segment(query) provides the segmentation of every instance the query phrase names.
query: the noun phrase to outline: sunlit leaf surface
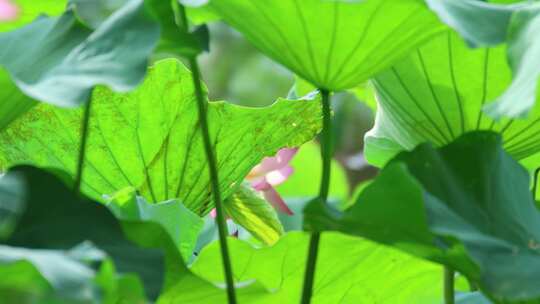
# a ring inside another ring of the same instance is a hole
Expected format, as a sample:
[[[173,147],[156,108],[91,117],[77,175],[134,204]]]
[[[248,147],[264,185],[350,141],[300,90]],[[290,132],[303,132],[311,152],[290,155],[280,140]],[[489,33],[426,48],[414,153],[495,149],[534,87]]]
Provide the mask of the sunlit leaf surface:
[[[506,61],[505,47],[478,49],[470,49],[461,38],[449,32],[434,39],[414,52],[406,59],[374,78],[375,87],[378,94],[378,109],[375,127],[367,134],[365,151],[368,161],[376,165],[381,166],[400,151],[413,149],[418,144],[428,141],[440,146],[449,143],[465,132],[477,130],[491,130],[502,134],[505,149],[516,159],[524,159],[540,151],[538,143],[540,139],[540,106],[536,107],[527,119],[503,119],[496,121],[484,113],[483,107],[504,92],[511,81],[511,72]]]
[[[384,246],[377,245],[369,241],[334,233],[326,233],[322,235],[317,270],[315,278],[313,303],[358,303],[359,299],[367,303],[414,303],[425,304],[437,302],[441,295],[441,268],[431,263],[422,261]],[[233,268],[237,271],[235,279],[239,282],[251,282],[255,279],[271,292],[265,296],[260,295],[246,296],[242,300],[251,303],[298,303],[303,280],[306,254],[310,235],[301,232],[287,233],[278,243],[271,247],[257,249],[245,242],[233,239],[229,239],[233,261]],[[220,267],[219,250],[216,242],[204,249],[192,270],[197,274],[213,282],[224,282]],[[207,303],[201,300],[188,303]],[[207,300],[219,300],[211,297]]]
[[[274,0],[265,1],[253,0],[212,0],[209,5],[222,19],[244,34],[251,42],[269,56],[318,87],[333,90],[339,90],[354,87],[376,73],[388,67],[397,60],[444,28],[435,15],[427,7],[423,0],[377,0],[355,1],[297,0],[286,1]]]
[[[198,116],[190,72],[179,62],[171,59],[159,62],[150,71],[144,83],[131,93],[121,94],[102,87],[96,89],[93,94],[91,120],[83,181],[84,192],[98,200],[103,200],[102,195],[110,194],[129,186],[134,187],[151,203],[177,198],[191,210],[202,216],[212,209],[207,163],[198,126]],[[320,128],[319,104],[316,99],[291,101],[281,99],[268,108],[251,109],[221,102],[209,103],[209,117],[212,140],[217,156],[223,194],[225,198],[234,191],[235,187],[264,156],[274,155],[279,148],[298,146],[312,138]],[[42,103],[26,114],[0,134],[0,164],[5,167],[23,163],[47,167],[61,168],[74,175],[78,152],[82,111],[56,108]]]

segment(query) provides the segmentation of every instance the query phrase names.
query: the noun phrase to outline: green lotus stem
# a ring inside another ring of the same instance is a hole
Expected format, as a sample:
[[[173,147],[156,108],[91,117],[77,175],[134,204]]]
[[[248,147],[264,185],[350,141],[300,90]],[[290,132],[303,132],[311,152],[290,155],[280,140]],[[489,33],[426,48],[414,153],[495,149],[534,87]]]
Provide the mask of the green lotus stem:
[[[89,125],[91,109],[92,99],[91,101],[91,97],[87,102],[84,108],[83,113],[83,119],[81,127],[81,139],[79,147],[79,152],[76,173],[73,186],[74,192],[79,193],[82,181],[86,148],[89,131]]]
[[[331,113],[330,104],[330,92],[324,89],[320,89],[322,97],[323,127],[321,134],[321,141],[322,175],[318,199],[322,204],[326,204],[329,192],[332,151]],[[304,283],[301,302],[303,304],[309,304],[312,296],[318,250],[321,234],[316,231],[311,234],[305,273]]]
[[[537,187],[538,179],[540,172],[540,167],[534,171],[534,176],[533,181],[532,192],[533,198],[536,202],[536,197]]]
[[[227,296],[229,304],[237,304],[231,262],[227,241],[227,236],[228,232],[222,203],[222,199],[220,191],[216,157],[211,143],[207,115],[207,104],[204,98],[201,82],[200,71],[196,56],[190,56],[188,59],[193,81],[198,109],[199,119],[199,125],[202,135],[204,147],[209,169],[209,174],[211,181],[211,187],[216,213],[216,220],[223,266],[225,276]],[[189,25],[184,6],[180,5],[175,1],[176,9],[179,9],[175,13],[176,20],[181,30],[189,31]]]
[[[202,87],[200,81],[200,73],[197,61],[194,56],[189,59],[190,68],[192,72],[199,115],[199,125],[203,138],[204,148],[208,163],[211,182],[212,193],[215,205],[216,213],[216,221],[218,229],[219,240],[227,288],[228,304],[236,304],[236,299],[232,270],[227,242],[227,227],[222,202],[219,186],[218,172],[216,162],[215,154],[211,142],[209,131],[207,116],[207,106],[203,96]]]
[[[320,187],[319,198],[322,202],[326,203],[328,196],[330,184],[331,158],[332,158],[332,143],[331,120],[330,95],[330,92],[326,90],[321,90],[322,98],[323,126],[321,134],[321,145],[322,167],[322,175]]]
[[[201,130],[206,158],[208,162],[208,168],[210,175],[210,179],[212,190],[212,195],[214,199],[214,204],[216,208],[216,223],[218,227],[219,245],[221,252],[221,257],[223,264],[223,269],[225,273],[225,282],[227,285],[227,297],[229,304],[236,304],[236,295],[234,289],[234,283],[232,271],[231,260],[229,253],[229,248],[227,244],[227,223],[225,219],[225,213],[223,210],[223,204],[221,198],[221,193],[219,189],[219,182],[216,158],[210,137],[210,133],[208,126],[207,104],[205,100],[201,84],[201,74],[196,56],[189,56],[189,67],[193,76],[193,85],[195,88],[195,96],[197,100],[197,105],[199,112],[199,127]],[[179,26],[182,30],[188,31],[189,27],[185,9],[183,5],[179,5],[176,14],[177,19],[176,22],[180,23]]]
[[[222,203],[222,199],[219,187],[219,182],[216,157],[211,143],[207,115],[207,104],[204,98],[201,82],[200,71],[196,56],[190,56],[188,59],[192,76],[198,108],[199,120],[199,125],[202,134],[205,153],[208,163],[211,182],[212,194],[215,206],[219,240],[223,266],[225,276],[228,304],[237,304],[230,256],[228,248],[227,239],[228,230],[227,229],[225,216]],[[174,5],[176,21],[181,30],[189,31],[189,25],[184,6],[174,0]]]
[[[454,289],[454,272],[450,267],[446,266],[444,266],[444,303],[447,304],[454,304],[455,302]]]

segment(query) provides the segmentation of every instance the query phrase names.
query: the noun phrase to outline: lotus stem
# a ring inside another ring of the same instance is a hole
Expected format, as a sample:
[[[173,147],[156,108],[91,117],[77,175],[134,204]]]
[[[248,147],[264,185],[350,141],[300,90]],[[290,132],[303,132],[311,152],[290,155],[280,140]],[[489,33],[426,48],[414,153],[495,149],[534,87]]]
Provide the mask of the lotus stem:
[[[454,272],[450,267],[446,266],[444,266],[444,303],[447,304],[454,304],[455,302],[454,289]]]
[[[534,176],[533,180],[532,191],[533,198],[536,202],[536,197],[537,187],[538,179],[540,172],[540,167],[534,171]]]
[[[330,178],[332,151],[331,113],[330,102],[330,93],[328,90],[320,89],[322,97],[323,127],[320,140],[322,163],[322,175],[318,199],[320,203],[325,204],[327,203],[330,183]],[[308,258],[306,264],[304,283],[301,301],[302,304],[309,304],[312,296],[318,250],[321,235],[319,231],[315,231],[311,234],[308,252]]]

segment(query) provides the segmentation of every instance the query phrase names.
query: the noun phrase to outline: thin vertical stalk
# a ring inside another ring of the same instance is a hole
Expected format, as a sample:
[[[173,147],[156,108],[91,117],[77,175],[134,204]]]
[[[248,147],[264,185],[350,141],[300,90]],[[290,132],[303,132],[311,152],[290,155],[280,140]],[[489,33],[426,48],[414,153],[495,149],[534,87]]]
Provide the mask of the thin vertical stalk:
[[[318,250],[320,239],[320,232],[312,232],[310,239],[308,253],[308,257],[307,261],[306,266],[303,289],[301,301],[302,304],[308,304],[310,303],[313,290],[313,286],[315,273],[316,263],[318,255]]]
[[[221,195],[219,187],[219,183],[216,156],[211,143],[207,114],[207,105],[202,88],[200,71],[196,56],[188,56],[188,60],[192,76],[195,92],[198,109],[199,120],[199,125],[202,135],[204,148],[208,164],[211,183],[212,194],[216,211],[216,222],[218,229],[218,233],[223,267],[225,276],[227,296],[229,304],[237,304],[234,286],[233,275],[230,256],[227,241],[227,236],[228,232],[223,208]],[[176,21],[181,31],[189,32],[189,24],[184,6],[174,0],[173,5]]]
[[[83,113],[83,118],[81,126],[81,139],[79,147],[79,152],[76,173],[73,187],[73,191],[79,194],[82,181],[83,172],[84,168],[84,163],[86,151],[87,140],[89,132],[89,125],[91,110],[91,106],[92,102],[91,97],[87,102],[84,108]]]
[[[329,192],[332,151],[331,115],[330,100],[330,92],[321,88],[322,101],[323,125],[320,143],[321,147],[322,167],[322,175],[318,199],[322,204],[326,204]],[[320,233],[316,231],[311,234],[305,273],[303,291],[301,301],[302,304],[309,304],[312,296],[318,250],[320,239]]]
[[[320,187],[319,198],[324,203],[326,203],[328,197],[330,182],[331,161],[332,155],[332,139],[331,120],[330,95],[329,91],[325,90],[321,90],[322,98],[323,125],[323,129],[321,135],[321,146],[322,168],[322,175]]]
[[[232,270],[227,242],[227,228],[222,203],[219,185],[218,173],[215,154],[211,142],[207,118],[207,106],[203,96],[202,87],[200,81],[200,72],[195,56],[189,59],[190,68],[192,72],[199,115],[199,126],[202,134],[205,152],[208,163],[212,191],[216,212],[216,221],[218,229],[219,240],[227,288],[228,304],[236,304],[236,300]]]
[[[444,266],[444,303],[447,304],[454,304],[455,302],[454,289],[454,272],[450,267],[446,266]]]
[[[533,183],[532,188],[532,192],[533,198],[536,202],[536,196],[538,180],[540,172],[540,167],[534,171]]]

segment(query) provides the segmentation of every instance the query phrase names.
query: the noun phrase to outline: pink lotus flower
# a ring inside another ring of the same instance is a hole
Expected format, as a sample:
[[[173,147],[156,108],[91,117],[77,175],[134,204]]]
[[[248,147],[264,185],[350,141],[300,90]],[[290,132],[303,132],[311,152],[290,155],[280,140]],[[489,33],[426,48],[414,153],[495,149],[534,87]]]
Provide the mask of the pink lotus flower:
[[[262,192],[266,200],[270,202],[276,209],[287,214],[292,215],[293,213],[286,204],[274,187],[282,183],[293,173],[293,168],[288,164],[297,152],[299,148],[283,148],[277,152],[276,156],[264,158],[262,162],[253,168],[246,178],[251,184],[254,189]]]
[[[250,182],[252,187],[256,190],[262,192],[265,199],[269,202],[278,210],[287,214],[292,215],[293,213],[286,204],[274,187],[282,183],[292,174],[294,170],[289,164],[290,161],[298,151],[298,148],[283,148],[278,151],[275,157],[265,157],[260,164],[256,165],[250,172],[246,178]],[[210,214],[214,219],[216,216],[216,210],[212,209]]]
[[[19,10],[17,6],[10,2],[10,0],[0,0],[0,22],[3,21],[9,21],[14,19],[18,16]]]

